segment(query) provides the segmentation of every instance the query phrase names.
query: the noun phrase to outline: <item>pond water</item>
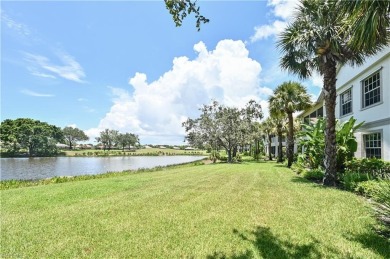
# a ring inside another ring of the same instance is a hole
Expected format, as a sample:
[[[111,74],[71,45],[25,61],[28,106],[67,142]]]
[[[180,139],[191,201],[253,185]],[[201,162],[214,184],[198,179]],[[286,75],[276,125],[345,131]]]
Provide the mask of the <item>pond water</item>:
[[[52,157],[30,158],[0,158],[1,167],[1,180],[19,179],[28,180],[35,180],[49,178],[57,176],[72,176],[98,174],[115,171],[131,170],[143,168],[152,168],[158,166],[164,166],[191,162],[203,159],[203,156],[139,156],[135,157]]]

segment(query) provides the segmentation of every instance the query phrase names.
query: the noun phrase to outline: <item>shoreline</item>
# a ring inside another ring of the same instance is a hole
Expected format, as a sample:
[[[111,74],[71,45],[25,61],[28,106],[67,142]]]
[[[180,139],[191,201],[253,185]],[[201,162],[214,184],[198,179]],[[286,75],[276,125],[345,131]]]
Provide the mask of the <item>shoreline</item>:
[[[49,178],[42,179],[36,180],[18,180],[14,179],[8,180],[0,180],[0,190],[6,190],[25,187],[29,187],[43,185],[62,183],[69,182],[97,179],[107,178],[119,176],[123,176],[133,174],[154,172],[161,171],[178,167],[183,167],[196,166],[208,164],[207,160],[209,160],[206,156],[205,158],[195,161],[183,163],[167,165],[165,166],[158,166],[150,168],[141,168],[133,170],[128,170],[108,172],[103,173],[99,174],[88,175],[68,176],[57,176]]]

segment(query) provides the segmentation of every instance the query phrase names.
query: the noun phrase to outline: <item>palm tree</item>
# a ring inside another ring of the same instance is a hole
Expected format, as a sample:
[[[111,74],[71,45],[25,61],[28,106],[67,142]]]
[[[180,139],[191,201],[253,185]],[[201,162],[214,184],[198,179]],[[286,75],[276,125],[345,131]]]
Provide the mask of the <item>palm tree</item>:
[[[282,164],[283,160],[283,136],[286,132],[288,126],[287,119],[284,112],[280,111],[279,113],[276,112],[270,115],[270,126],[272,127],[272,131],[278,136],[278,157],[277,162]]]
[[[349,43],[350,48],[356,51],[364,51],[368,54],[375,54],[377,50],[389,45],[390,39],[390,15],[389,17],[390,9],[390,1],[382,0],[373,0],[369,1],[365,0],[351,0],[349,1],[341,1],[337,3],[339,10],[349,17],[348,22],[344,27],[346,29],[352,31],[348,34],[351,36],[348,43]]]
[[[288,130],[287,149],[288,167],[291,167],[293,161],[294,145],[294,121],[293,114],[294,112],[303,110],[311,106],[310,96],[308,95],[305,87],[299,83],[288,81],[290,82],[285,82],[278,86],[274,91],[274,95],[270,97],[269,101],[270,109],[271,116],[278,113],[282,111],[287,115],[288,121]]]
[[[274,128],[270,117],[269,116],[266,120],[261,123],[261,130],[264,134],[264,136],[267,140],[268,148],[268,156],[270,161],[272,161],[271,146],[272,140],[272,136],[274,132]]]
[[[313,71],[319,71],[323,78],[323,87],[326,113],[325,146],[325,157],[324,161],[325,169],[324,185],[335,185],[337,176],[336,167],[336,134],[335,129],[336,123],[335,116],[336,94],[336,67],[347,63],[354,65],[362,64],[366,56],[374,53],[380,49],[381,41],[371,37],[370,40],[376,40],[369,46],[378,46],[377,48],[373,47],[358,51],[353,47],[352,42],[358,40],[351,34],[354,27],[357,28],[349,19],[353,16],[348,12],[343,12],[339,6],[348,5],[350,1],[343,1],[303,0],[297,10],[296,15],[292,23],[290,23],[282,34],[278,42],[278,48],[282,51],[282,56],[280,66],[297,75],[302,78],[310,77]],[[360,38],[359,42],[367,40],[364,38]],[[371,2],[381,2],[375,0]],[[382,36],[386,37],[387,33]]]

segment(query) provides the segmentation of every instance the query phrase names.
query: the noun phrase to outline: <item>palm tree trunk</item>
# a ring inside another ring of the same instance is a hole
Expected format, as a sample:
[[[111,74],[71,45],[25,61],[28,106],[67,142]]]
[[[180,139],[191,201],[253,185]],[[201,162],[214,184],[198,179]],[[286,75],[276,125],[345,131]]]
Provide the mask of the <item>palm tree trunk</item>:
[[[283,136],[281,130],[279,130],[278,133],[278,140],[279,144],[278,151],[278,158],[277,162],[280,163],[284,162],[283,161],[283,148],[282,150],[283,146],[282,141]]]
[[[294,144],[294,140],[293,136],[294,134],[293,129],[294,131],[293,124],[293,117],[292,113],[288,113],[288,127],[289,127],[288,131],[287,148],[288,166],[290,168],[293,162]]]
[[[268,150],[269,160],[272,161],[272,155],[271,150],[272,148],[271,143],[271,139],[272,141],[271,135],[268,135]]]
[[[335,128],[336,124],[335,114],[336,98],[336,62],[332,60],[328,59],[324,66],[324,95],[326,115],[325,142],[325,157],[324,161],[325,169],[325,175],[323,180],[323,184],[329,186],[335,186],[336,182],[337,174],[336,168],[337,164],[336,150],[336,132]]]

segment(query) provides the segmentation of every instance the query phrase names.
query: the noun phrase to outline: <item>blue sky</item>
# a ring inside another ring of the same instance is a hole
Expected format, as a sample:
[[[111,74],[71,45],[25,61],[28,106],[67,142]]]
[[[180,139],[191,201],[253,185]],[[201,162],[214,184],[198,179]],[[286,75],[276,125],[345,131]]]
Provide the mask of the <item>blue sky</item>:
[[[195,29],[195,19],[191,16],[185,20],[182,27],[175,27],[171,17],[162,1],[71,1],[67,2],[47,1],[1,1],[1,120],[24,117],[36,119],[62,127],[73,125],[85,131],[91,138],[90,143],[105,128],[139,134],[142,144],[183,144],[184,131],[180,124],[188,117],[195,117],[199,114],[198,107],[214,99],[227,105],[241,106],[251,99],[255,99],[262,104],[263,112],[268,115],[267,100],[273,89],[284,81],[297,79],[278,68],[279,53],[275,46],[277,35],[291,18],[296,1],[272,0],[268,1],[199,1],[202,14],[210,19],[210,23],[202,25],[200,33]],[[313,79],[302,82],[314,97],[320,93],[321,79],[316,75]]]

